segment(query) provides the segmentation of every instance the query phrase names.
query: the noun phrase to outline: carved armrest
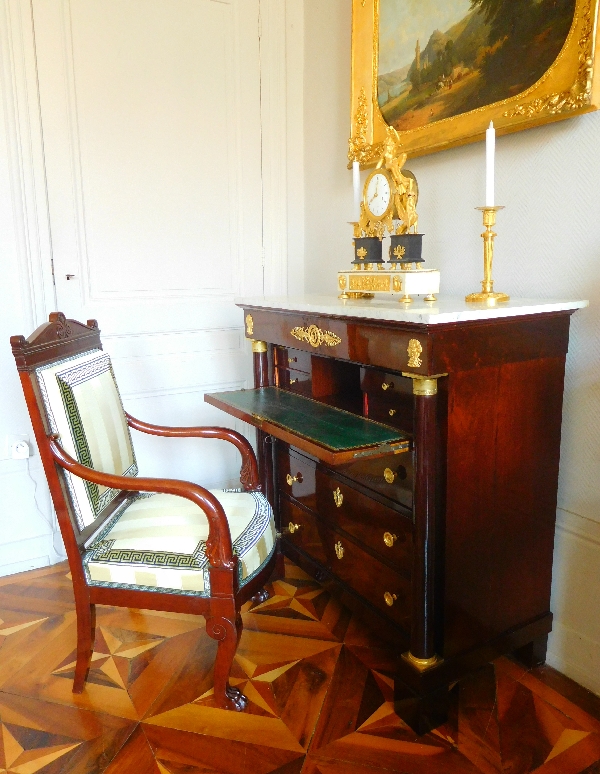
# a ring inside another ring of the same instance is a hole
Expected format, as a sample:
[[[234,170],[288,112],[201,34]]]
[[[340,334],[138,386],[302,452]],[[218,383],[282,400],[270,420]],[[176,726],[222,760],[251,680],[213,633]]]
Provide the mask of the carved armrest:
[[[132,428],[148,434],[167,437],[192,437],[221,439],[233,444],[240,451],[242,458],[242,467],[240,473],[240,480],[244,491],[259,491],[261,487],[259,481],[257,460],[253,449],[247,439],[239,433],[231,429],[219,427],[176,427],[160,426],[144,422],[125,412],[128,424]]]
[[[137,492],[152,492],[176,495],[194,502],[206,515],[209,527],[209,534],[206,543],[206,553],[212,567],[231,569],[234,565],[232,544],[229,526],[225,512],[221,504],[213,494],[199,485],[187,481],[168,479],[128,477],[100,472],[79,463],[66,452],[57,442],[54,436],[49,437],[49,449],[56,463],[78,477],[91,482],[114,489]]]

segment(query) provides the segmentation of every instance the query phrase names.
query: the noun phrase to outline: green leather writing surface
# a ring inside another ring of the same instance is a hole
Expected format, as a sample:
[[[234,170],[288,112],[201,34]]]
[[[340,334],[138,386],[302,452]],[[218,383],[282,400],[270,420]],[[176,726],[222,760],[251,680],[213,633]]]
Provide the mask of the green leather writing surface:
[[[267,387],[255,389],[216,393],[207,396],[256,418],[260,418],[279,426],[298,436],[308,439],[335,452],[347,451],[372,446],[408,441],[409,437],[396,429],[276,387]]]

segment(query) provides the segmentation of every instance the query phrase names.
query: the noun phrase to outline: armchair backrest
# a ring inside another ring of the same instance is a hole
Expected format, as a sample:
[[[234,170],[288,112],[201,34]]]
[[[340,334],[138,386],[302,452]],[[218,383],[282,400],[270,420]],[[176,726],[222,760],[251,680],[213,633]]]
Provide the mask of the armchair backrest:
[[[29,410],[41,453],[49,434],[58,434],[60,446],[82,464],[103,472],[128,476],[137,476],[137,466],[128,426],[109,357],[102,349],[97,324],[92,320],[85,326],[56,313],[50,316],[50,322],[37,329],[28,339],[13,336],[11,343],[22,381]],[[89,527],[120,493],[114,490],[84,481],[63,470],[62,475],[71,518],[79,532]],[[48,461],[43,460],[48,476]]]
[[[102,472],[135,477],[138,472],[130,434],[109,356],[96,348],[88,352],[37,368],[35,372],[50,432],[59,434],[59,442],[66,452],[82,464]],[[65,471],[66,478],[76,519],[80,530],[91,524],[120,492],[78,478]]]

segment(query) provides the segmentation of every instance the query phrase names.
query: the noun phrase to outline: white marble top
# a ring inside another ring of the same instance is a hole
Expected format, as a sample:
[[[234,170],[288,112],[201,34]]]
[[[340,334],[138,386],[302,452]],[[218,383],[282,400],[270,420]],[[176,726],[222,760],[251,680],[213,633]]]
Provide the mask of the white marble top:
[[[437,324],[520,316],[524,315],[581,309],[590,305],[587,300],[514,299],[494,306],[488,306],[483,303],[466,303],[464,298],[441,297],[435,302],[427,303],[417,298],[408,308],[400,301],[381,298],[351,300],[339,299],[335,296],[306,295],[298,296],[245,297],[234,300],[237,305],[245,307],[257,307],[313,314],[320,314],[432,325]]]

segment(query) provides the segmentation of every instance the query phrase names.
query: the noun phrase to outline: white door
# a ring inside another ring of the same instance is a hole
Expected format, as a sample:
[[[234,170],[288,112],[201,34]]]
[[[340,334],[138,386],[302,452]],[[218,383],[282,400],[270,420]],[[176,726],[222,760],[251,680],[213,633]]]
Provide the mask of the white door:
[[[232,303],[235,295],[263,292],[259,28],[259,0],[33,0],[32,4],[57,308],[73,319],[98,319],[105,349],[111,354],[126,410],[145,421],[171,425],[224,424],[236,427],[234,420],[203,402],[203,393],[252,385],[251,357],[244,339],[241,311]],[[229,484],[240,470],[237,452],[221,441],[156,439],[133,433],[141,473],[190,479],[211,486]]]

